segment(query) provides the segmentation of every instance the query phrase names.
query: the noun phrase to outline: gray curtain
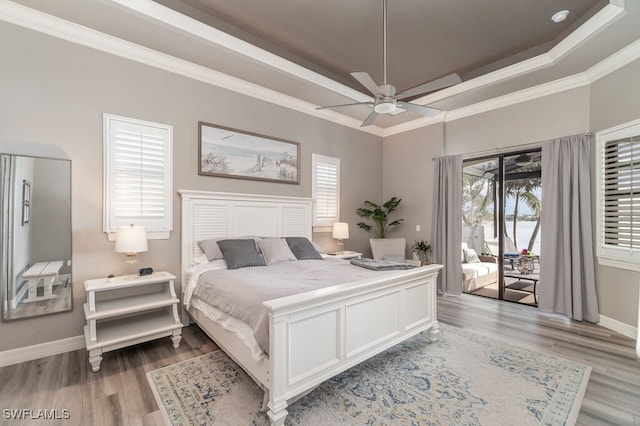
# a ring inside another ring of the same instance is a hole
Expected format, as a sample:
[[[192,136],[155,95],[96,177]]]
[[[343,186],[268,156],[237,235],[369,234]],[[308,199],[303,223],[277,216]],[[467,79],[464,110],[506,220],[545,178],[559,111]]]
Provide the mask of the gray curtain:
[[[447,156],[436,160],[434,187],[432,233],[432,248],[435,263],[445,265],[438,276],[438,290],[444,293],[457,295],[461,294],[462,284],[461,250],[462,232],[462,156]]]
[[[573,319],[598,322],[599,318],[595,279],[595,271],[592,236],[590,166],[589,157],[589,137],[585,135],[576,135],[545,142],[542,147],[542,199],[539,307],[541,311],[561,313]]]

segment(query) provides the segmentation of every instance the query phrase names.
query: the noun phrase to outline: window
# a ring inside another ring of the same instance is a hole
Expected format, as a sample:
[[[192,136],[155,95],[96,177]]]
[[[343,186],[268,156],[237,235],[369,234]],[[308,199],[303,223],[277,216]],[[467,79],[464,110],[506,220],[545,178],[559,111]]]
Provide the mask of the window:
[[[313,179],[312,194],[314,202],[313,227],[331,227],[335,222],[339,222],[340,178],[340,159],[316,154],[312,154]]]
[[[104,121],[104,232],[108,233],[110,241],[114,239],[118,227],[132,224],[145,226],[148,239],[167,239],[172,229],[172,196],[172,126],[165,125],[105,114]]]
[[[599,156],[598,177],[599,186],[598,215],[598,259],[601,264],[635,270],[640,270],[640,120],[600,132],[596,136]]]

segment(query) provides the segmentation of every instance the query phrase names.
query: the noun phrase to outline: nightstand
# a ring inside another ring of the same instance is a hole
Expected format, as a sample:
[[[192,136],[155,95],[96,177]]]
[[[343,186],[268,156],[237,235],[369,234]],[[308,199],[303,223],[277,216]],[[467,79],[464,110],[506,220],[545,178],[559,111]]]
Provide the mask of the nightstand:
[[[174,348],[178,348],[181,340],[182,325],[178,316],[178,309],[179,300],[175,293],[174,284],[175,276],[167,272],[158,272],[145,276],[137,276],[117,277],[111,282],[105,278],[88,280],[84,283],[88,301],[84,305],[84,311],[87,322],[84,331],[89,358],[93,371],[97,372],[100,368],[102,353],[167,336],[171,336]]]
[[[328,255],[333,258],[345,259],[349,259],[360,258],[362,255],[362,253],[355,252],[351,251],[342,251],[344,252],[328,253]]]

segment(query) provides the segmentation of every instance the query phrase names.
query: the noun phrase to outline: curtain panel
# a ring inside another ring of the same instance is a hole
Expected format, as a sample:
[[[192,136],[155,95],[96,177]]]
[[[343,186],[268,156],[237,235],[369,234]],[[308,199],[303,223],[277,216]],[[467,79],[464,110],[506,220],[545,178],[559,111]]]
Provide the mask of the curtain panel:
[[[438,277],[438,290],[443,293],[457,295],[461,294],[462,286],[461,246],[462,234],[462,155],[443,157],[436,159],[435,172],[433,206],[434,212],[432,222],[432,248],[435,263],[445,265]]]
[[[577,320],[595,322],[599,321],[598,305],[596,291],[591,209],[591,189],[589,151],[589,137],[585,135],[575,135],[545,142],[542,146],[542,201],[541,228],[543,232],[541,238],[539,306],[540,311],[560,313]]]

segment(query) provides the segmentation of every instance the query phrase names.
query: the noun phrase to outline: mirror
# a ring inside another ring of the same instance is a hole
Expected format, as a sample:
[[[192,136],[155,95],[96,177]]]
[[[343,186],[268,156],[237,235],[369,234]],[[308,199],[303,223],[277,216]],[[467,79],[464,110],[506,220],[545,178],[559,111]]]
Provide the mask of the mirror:
[[[0,154],[0,205],[2,213],[0,263],[1,268],[2,312],[4,321],[72,310],[71,251],[71,160],[51,159],[16,155]]]

